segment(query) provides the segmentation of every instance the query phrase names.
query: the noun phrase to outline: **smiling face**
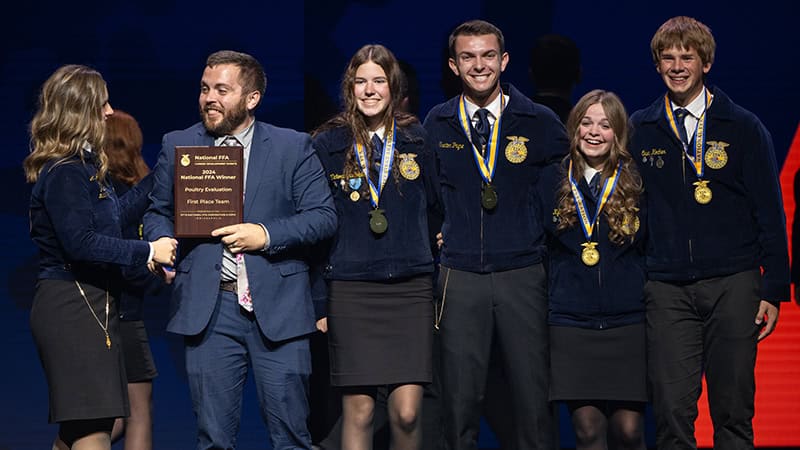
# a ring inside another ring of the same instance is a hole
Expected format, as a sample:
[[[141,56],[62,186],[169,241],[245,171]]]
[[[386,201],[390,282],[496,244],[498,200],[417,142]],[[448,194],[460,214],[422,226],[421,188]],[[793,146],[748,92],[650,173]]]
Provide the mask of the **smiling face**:
[[[588,165],[598,170],[602,169],[605,162],[609,156],[611,147],[614,141],[615,133],[610,123],[603,106],[599,103],[595,103],[589,107],[578,125],[579,149]]]
[[[661,76],[668,89],[671,100],[680,106],[686,106],[702,92],[704,75],[711,69],[711,62],[704,64],[696,49],[692,48],[687,49],[674,46],[660,51],[656,66],[656,70]]]
[[[354,81],[354,93],[357,109],[364,117],[366,123],[371,130],[377,129],[380,125],[382,121],[384,113],[391,102],[391,94],[388,79],[384,70],[381,66],[371,61],[367,61],[359,66],[356,71]]]
[[[460,35],[455,38],[454,47],[454,58],[450,58],[448,62],[451,69],[461,80],[464,95],[472,102],[482,107],[490,103],[500,91],[499,80],[500,74],[504,71],[508,61],[508,53],[501,53],[499,40],[493,33],[483,35]]]
[[[249,124],[250,112],[256,107],[261,94],[257,91],[245,94],[239,80],[240,68],[231,64],[220,64],[212,67],[208,65],[204,71],[201,82],[201,89],[199,99],[199,107],[202,120],[206,128],[212,135],[219,136],[236,134],[244,130]]]

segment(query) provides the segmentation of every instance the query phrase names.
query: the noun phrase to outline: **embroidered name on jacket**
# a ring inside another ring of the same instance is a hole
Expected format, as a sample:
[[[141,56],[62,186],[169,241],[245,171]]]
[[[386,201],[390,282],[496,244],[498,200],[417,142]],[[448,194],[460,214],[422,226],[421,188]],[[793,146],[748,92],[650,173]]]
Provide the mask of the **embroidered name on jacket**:
[[[660,169],[664,166],[664,161],[663,156],[667,154],[667,150],[654,148],[649,150],[641,150],[642,163],[647,164],[649,163],[652,168],[654,166]]]
[[[449,149],[462,150],[465,146],[465,144],[462,144],[454,141],[452,142],[440,142],[442,141],[438,142],[438,147],[441,149]]]

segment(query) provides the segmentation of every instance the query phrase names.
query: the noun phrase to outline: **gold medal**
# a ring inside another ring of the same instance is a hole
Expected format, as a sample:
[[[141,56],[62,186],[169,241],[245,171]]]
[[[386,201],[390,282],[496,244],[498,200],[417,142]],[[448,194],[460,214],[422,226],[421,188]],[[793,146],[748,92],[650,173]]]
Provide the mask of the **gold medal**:
[[[710,203],[712,199],[712,191],[708,186],[709,180],[701,180],[693,183],[694,187],[695,185],[694,197],[697,203],[704,205]]]
[[[512,141],[505,147],[505,155],[508,161],[515,164],[518,164],[522,162],[526,159],[528,152],[525,143],[530,139],[520,136],[507,136],[507,139]]]
[[[418,178],[420,174],[420,168],[418,164],[414,159],[418,154],[412,153],[403,153],[398,155],[401,159],[399,166],[400,173],[405,179],[410,180],[414,180]]]
[[[724,148],[731,144],[721,141],[707,141],[709,148],[705,155],[705,162],[708,167],[714,169],[721,169],[728,163],[728,155]]]
[[[356,202],[360,199],[360,195],[358,191],[352,191],[349,196],[351,200],[351,201]]]
[[[590,267],[595,265],[599,263],[600,256],[599,252],[596,247],[599,244],[596,242],[588,242],[581,244],[583,248],[581,255],[581,260],[585,265]]]

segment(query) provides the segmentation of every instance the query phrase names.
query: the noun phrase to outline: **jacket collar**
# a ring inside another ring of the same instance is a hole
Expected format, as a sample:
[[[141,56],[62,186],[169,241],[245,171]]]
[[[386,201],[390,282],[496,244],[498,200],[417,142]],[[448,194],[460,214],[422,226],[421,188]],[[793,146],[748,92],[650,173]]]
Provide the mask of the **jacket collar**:
[[[535,108],[532,102],[528,100],[525,96],[510,83],[501,83],[502,92],[509,96],[509,100],[502,114],[521,115],[536,116]],[[458,114],[459,100],[461,95],[457,95],[444,103],[438,114],[438,118],[444,119],[455,118]]]
[[[351,148],[353,144],[353,138],[349,128],[345,127],[337,127],[328,131],[330,141],[338,144],[329,148],[328,153],[332,154],[344,152]],[[396,137],[395,137],[397,144],[396,148],[400,147],[413,141],[406,130],[398,127]]]
[[[708,90],[713,94],[713,100],[709,108],[709,111],[715,119],[724,120],[733,120],[734,115],[733,108],[733,104],[728,96],[720,89],[712,85],[706,85]],[[666,121],[664,110],[664,99],[662,95],[643,111],[642,122],[653,122]]]

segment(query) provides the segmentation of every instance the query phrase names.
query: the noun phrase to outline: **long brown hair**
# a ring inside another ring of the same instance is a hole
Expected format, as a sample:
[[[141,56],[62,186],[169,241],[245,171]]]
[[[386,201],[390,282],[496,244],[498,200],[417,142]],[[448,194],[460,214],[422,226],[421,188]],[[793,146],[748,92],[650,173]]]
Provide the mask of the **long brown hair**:
[[[566,173],[568,162],[572,162],[573,177],[582,176],[587,166],[585,159],[580,149],[580,123],[590,106],[600,104],[603,108],[609,123],[614,132],[614,140],[611,144],[608,156],[601,170],[603,182],[621,164],[616,188],[604,207],[603,212],[609,224],[609,239],[617,245],[633,239],[633,228],[629,225],[638,212],[638,203],[642,188],[642,181],[634,162],[627,148],[628,140],[628,117],[623,104],[617,95],[609,91],[593,90],[582,97],[571,111],[566,126],[570,139],[570,150],[564,165],[565,173],[557,192],[559,215],[560,220],[557,229],[562,230],[575,226],[578,220],[576,208],[569,179]]]
[[[130,186],[134,185],[149,173],[149,168],[143,158],[141,153],[143,142],[143,137],[141,129],[137,121],[129,114],[120,110],[115,110],[114,114],[106,120],[106,137],[104,149],[108,157],[108,173],[116,179]]]
[[[43,166],[50,160],[64,160],[76,154],[83,160],[83,146],[89,143],[99,160],[98,177],[104,179],[107,168],[107,158],[102,149],[105,131],[104,107],[108,101],[107,85],[99,72],[89,67],[80,65],[65,65],[56,70],[45,82],[41,89],[38,101],[38,109],[30,123],[30,154],[25,158],[23,165],[27,182],[36,182]]]
[[[369,129],[363,116],[358,109],[354,91],[356,72],[361,65],[371,61],[383,69],[386,75],[390,90],[391,99],[384,112],[381,121],[388,134],[394,118],[399,133],[406,127],[419,121],[415,116],[401,111],[399,107],[403,92],[403,75],[397,60],[391,51],[382,45],[376,44],[369,44],[362,47],[353,55],[348,64],[341,83],[341,94],[344,110],[313,131],[313,136],[332,128],[344,127],[348,129],[356,142],[365,146],[367,160],[371,162],[373,149],[369,137]],[[346,151],[344,170],[344,175],[349,178],[360,177],[363,172],[351,147]],[[399,174],[396,164],[393,168],[393,174],[396,181]]]

